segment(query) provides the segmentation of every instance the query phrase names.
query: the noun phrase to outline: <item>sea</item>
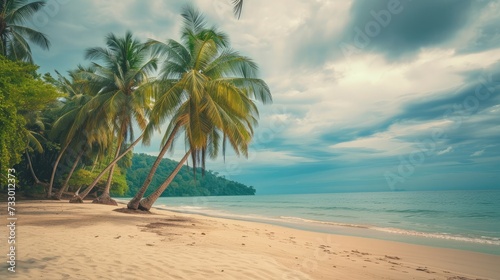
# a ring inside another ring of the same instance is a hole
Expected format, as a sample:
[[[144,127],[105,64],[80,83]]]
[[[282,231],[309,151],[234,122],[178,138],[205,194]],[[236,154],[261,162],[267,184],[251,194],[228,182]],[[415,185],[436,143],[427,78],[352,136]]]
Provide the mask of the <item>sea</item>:
[[[485,190],[469,191],[418,191],[345,193],[299,194],[240,196],[193,197],[162,197],[155,203],[154,208],[186,213],[191,213],[209,216],[273,224],[303,230],[395,241],[423,245],[473,251],[490,254],[500,255],[500,190]]]

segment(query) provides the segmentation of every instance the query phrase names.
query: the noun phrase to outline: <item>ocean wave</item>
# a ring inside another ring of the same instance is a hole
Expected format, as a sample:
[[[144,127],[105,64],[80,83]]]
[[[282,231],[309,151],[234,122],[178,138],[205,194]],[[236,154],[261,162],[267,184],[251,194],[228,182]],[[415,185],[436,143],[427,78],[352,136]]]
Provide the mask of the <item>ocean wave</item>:
[[[194,212],[206,210],[208,208],[197,206],[167,206],[163,204],[159,205],[155,205],[154,207],[156,208],[168,210],[177,212],[194,213]]]
[[[298,222],[303,223],[318,224],[322,225],[343,227],[373,230],[393,234],[403,235],[427,238],[442,239],[454,241],[459,241],[463,242],[483,244],[500,246],[500,238],[494,237],[483,236],[477,237],[469,237],[457,235],[446,233],[432,233],[409,230],[394,228],[379,227],[375,226],[356,224],[344,223],[325,221],[307,219],[296,217],[284,216],[280,216],[280,219],[290,222]]]
[[[368,229],[370,227],[363,225],[356,224],[342,223],[326,221],[313,220],[296,217],[282,216],[280,216],[280,219],[282,219],[286,221],[291,221],[300,222],[313,223],[326,225],[339,226],[345,227],[360,228]]]
[[[155,205],[154,207],[159,209],[182,213],[199,214],[207,216],[240,220],[254,221],[259,222],[284,225],[289,224],[301,224],[307,228],[307,224],[325,226],[350,228],[364,230],[372,230],[389,234],[410,236],[433,239],[439,239],[480,244],[500,246],[500,238],[496,237],[482,236],[463,236],[455,234],[443,233],[422,232],[389,227],[383,227],[371,225],[328,221],[316,220],[291,216],[285,216],[271,217],[252,214],[239,214],[227,212],[223,210],[219,210],[200,206],[189,206],[185,205],[181,206],[167,206],[163,204],[161,205]]]
[[[446,233],[430,233],[408,230],[393,228],[375,227],[371,227],[371,229],[383,232],[404,235],[420,237],[440,239],[473,243],[492,245],[500,246],[500,238],[483,236],[477,237],[469,237],[457,235]]]
[[[396,209],[385,209],[381,211],[383,212],[394,213],[401,213],[420,214],[433,214],[444,213],[441,211],[432,210],[424,209],[400,209],[402,210]]]
[[[194,214],[207,216],[219,218],[223,218],[241,220],[250,221],[265,222],[272,223],[279,222],[279,219],[263,216],[251,214],[239,214],[227,212],[223,210],[218,210],[209,208],[194,206],[171,206],[159,205],[155,207],[161,210],[164,210],[181,213]]]

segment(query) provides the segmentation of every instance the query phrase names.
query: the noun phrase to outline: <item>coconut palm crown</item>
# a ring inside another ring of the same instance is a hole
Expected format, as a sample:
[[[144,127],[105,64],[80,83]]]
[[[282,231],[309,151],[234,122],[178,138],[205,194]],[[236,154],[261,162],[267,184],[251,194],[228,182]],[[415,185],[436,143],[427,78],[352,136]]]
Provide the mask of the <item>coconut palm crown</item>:
[[[94,112],[95,121],[100,122],[103,118],[107,121],[114,132],[117,145],[115,158],[118,158],[123,145],[128,138],[132,141],[134,134],[133,127],[135,123],[142,131],[148,123],[147,114],[152,102],[152,89],[150,85],[150,76],[157,68],[157,59],[151,56],[149,45],[145,44],[134,38],[131,32],[127,32],[124,37],[118,37],[111,33],[106,38],[106,48],[100,47],[91,48],[86,51],[86,58],[92,61],[91,67],[78,73],[89,80],[89,85],[96,94],[94,98],[86,104],[83,112]],[[109,179],[103,195],[109,197],[110,180]],[[83,194],[83,196],[87,195],[95,184],[91,184]],[[114,168],[110,168],[110,179]]]
[[[30,18],[32,18],[34,14],[44,7],[46,1],[38,1],[30,2],[26,0],[0,0],[0,54],[12,60],[18,60],[33,63],[31,48],[28,41],[46,50],[50,48],[50,43],[46,35],[29,27],[26,26]]]
[[[156,86],[160,89],[150,116],[150,122],[145,131],[145,142],[149,141],[154,130],[162,125],[165,120],[169,120],[162,143],[162,150],[143,186],[127,207],[134,209],[148,210],[169,184],[189,155],[192,159],[193,172],[196,172],[196,166],[200,165],[204,171],[206,157],[216,158],[222,146],[222,154],[225,154],[227,142],[237,155],[248,156],[248,147],[253,135],[253,129],[257,124],[258,111],[255,101],[266,103],[272,102],[270,90],[265,82],[257,77],[258,67],[250,58],[241,55],[230,47],[228,36],[214,27],[208,28],[203,16],[195,9],[189,6],[183,12],[184,23],[181,33],[181,42],[170,40],[165,42],[153,41],[148,42],[154,46],[162,64],[159,81]],[[139,200],[144,193],[167,147],[173,147],[172,140],[178,132],[183,134],[187,152],[174,171],[156,191],[137,205]]]
[[[151,125],[146,128],[145,141],[152,135],[152,129],[166,119],[171,119],[163,140],[164,144],[175,127],[180,127],[185,133],[185,139],[191,151],[194,165],[198,163],[204,164],[204,159],[207,151],[211,157],[216,157],[218,152],[218,144],[222,142],[223,152],[225,152],[225,142],[229,142],[236,154],[247,155],[247,149],[253,133],[253,128],[257,122],[258,112],[255,101],[260,101],[265,104],[273,101],[267,83],[257,77],[258,67],[250,58],[241,55],[231,48],[227,35],[219,31],[214,27],[208,28],[203,16],[195,9],[188,6],[183,11],[184,26],[181,32],[181,43],[170,39],[166,42],[150,41],[163,56],[161,71],[161,85],[165,90],[158,96],[150,117]]]

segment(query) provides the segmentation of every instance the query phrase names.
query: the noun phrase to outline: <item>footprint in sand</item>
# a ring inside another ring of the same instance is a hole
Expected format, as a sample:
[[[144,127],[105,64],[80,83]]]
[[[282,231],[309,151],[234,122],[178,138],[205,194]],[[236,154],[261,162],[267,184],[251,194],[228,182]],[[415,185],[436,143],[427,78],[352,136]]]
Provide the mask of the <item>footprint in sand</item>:
[[[436,273],[434,272],[433,272],[427,269],[427,267],[421,268],[423,267],[419,267],[415,269],[418,271],[420,271],[428,273]]]

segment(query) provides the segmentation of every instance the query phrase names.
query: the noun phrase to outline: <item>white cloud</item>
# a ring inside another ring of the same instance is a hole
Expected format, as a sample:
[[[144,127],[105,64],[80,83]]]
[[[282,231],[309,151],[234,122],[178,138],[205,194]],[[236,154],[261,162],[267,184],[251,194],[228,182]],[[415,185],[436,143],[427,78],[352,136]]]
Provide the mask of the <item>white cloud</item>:
[[[444,150],[442,150],[435,153],[440,156],[451,152],[453,151],[453,149],[450,145],[449,147]]]
[[[394,116],[406,111],[408,104],[438,98],[467,82],[464,73],[488,67],[492,63],[500,60],[500,52],[496,49],[470,54],[456,52],[467,42],[474,38],[481,22],[472,23],[450,43],[439,47],[422,49],[414,59],[401,62],[388,62],[383,54],[366,51],[345,59],[341,51],[334,39],[343,32],[351,14],[352,1],[255,0],[246,2],[241,19],[234,19],[230,0],[214,0],[174,1],[152,0],[147,3],[129,0],[121,1],[116,0],[102,1],[69,1],[42,31],[50,36],[54,46],[50,53],[43,53],[43,71],[51,71],[55,68],[63,72],[83,62],[84,48],[104,45],[104,35],[111,31],[120,36],[127,29],[143,40],[150,37],[162,40],[168,38],[179,40],[180,7],[187,2],[193,2],[205,13],[210,24],[215,24],[228,34],[235,49],[250,57],[260,66],[263,79],[270,85],[275,104],[268,106],[260,106],[261,116],[253,147],[260,147],[251,155],[249,160],[229,154],[225,165],[221,159],[210,163],[208,169],[226,170],[230,161],[243,166],[276,166],[315,161],[323,149],[330,161],[394,156],[410,152],[422,137],[429,137],[433,128],[449,130],[453,122],[427,119],[393,120]],[[500,109],[498,104],[487,113],[478,114],[460,126],[465,134],[468,123],[494,123]],[[499,126],[491,125],[467,137],[476,141],[499,134]],[[309,50],[313,55],[316,47],[322,53],[340,53],[336,58],[333,54],[317,62],[305,63]],[[355,134],[340,140],[325,140],[325,134],[344,131],[369,132],[361,135]],[[150,148],[137,147],[136,152],[157,153],[161,135],[156,135]],[[487,11],[476,21],[488,21],[494,19],[499,6],[493,11]],[[453,148],[444,143],[439,143],[438,156],[453,152]],[[180,137],[173,158],[180,159],[185,151]],[[481,156],[486,150],[473,152],[468,150],[466,156]],[[266,137],[281,141],[280,147]],[[394,121],[377,130],[384,121]],[[455,149],[463,151],[462,146],[454,145]]]
[[[485,149],[482,150],[478,151],[477,151],[472,154],[471,153],[471,157],[477,157],[483,155],[485,151]]]
[[[331,151],[345,153],[340,157],[344,159],[352,158],[361,159],[396,156],[404,154],[408,154],[418,148],[417,144],[431,139],[437,145],[443,144],[439,140],[435,141],[432,137],[433,131],[437,130],[444,131],[450,127],[453,123],[443,120],[436,120],[427,122],[402,122],[393,124],[385,131],[376,133],[370,136],[359,138],[349,141],[336,144],[330,146]]]

